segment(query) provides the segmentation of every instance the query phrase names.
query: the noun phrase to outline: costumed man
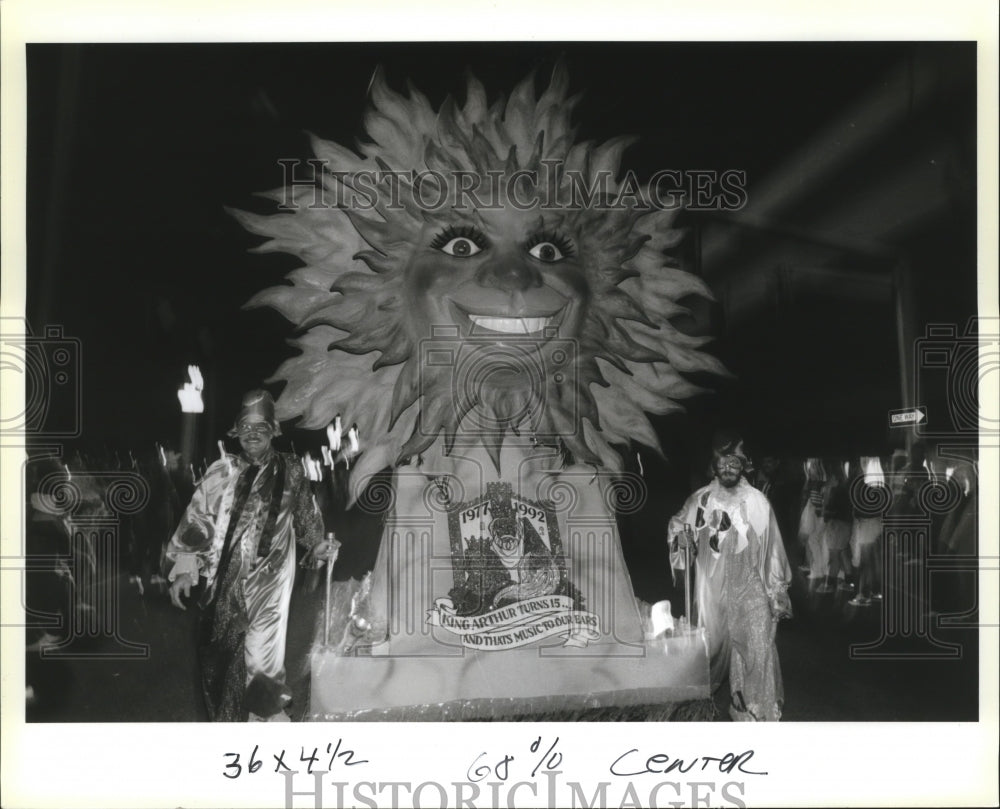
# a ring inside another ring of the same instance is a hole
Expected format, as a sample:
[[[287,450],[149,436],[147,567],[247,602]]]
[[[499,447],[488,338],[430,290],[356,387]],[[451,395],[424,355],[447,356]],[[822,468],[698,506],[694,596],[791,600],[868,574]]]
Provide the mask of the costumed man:
[[[210,718],[217,721],[289,721],[284,709],[292,700],[285,679],[285,645],[289,603],[294,579],[297,541],[308,550],[301,564],[313,567],[333,558],[336,544],[324,540],[323,522],[300,463],[293,454],[275,451],[271,440],[280,434],[272,397],[267,391],[257,390],[246,394],[231,436],[237,436],[243,451],[240,456],[225,455],[208,468],[168,545],[165,556],[172,604],[185,610],[182,600],[201,579],[206,583],[198,604],[202,609],[199,645],[203,690]]]
[[[787,589],[792,578],[775,515],[766,497],[742,476],[751,467],[739,436],[720,436],[713,445],[713,481],[692,494],[669,524],[671,564],[675,572],[686,568],[686,558],[693,559],[695,572],[694,599],[699,624],[705,628],[709,644],[712,690],[718,689],[728,676],[731,696],[730,714],[735,721],[779,721],[783,702],[783,689],[775,641],[777,621],[792,614]]]

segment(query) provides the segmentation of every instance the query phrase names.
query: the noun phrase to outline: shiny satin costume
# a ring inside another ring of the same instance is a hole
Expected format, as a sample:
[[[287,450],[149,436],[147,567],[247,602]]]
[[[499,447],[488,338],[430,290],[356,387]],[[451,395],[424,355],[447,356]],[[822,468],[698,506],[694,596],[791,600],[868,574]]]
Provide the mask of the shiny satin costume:
[[[695,544],[689,551],[695,567],[694,600],[698,623],[706,629],[709,644],[712,688],[717,689],[728,673],[732,698],[730,713],[735,720],[779,721],[784,693],[774,638],[778,619],[792,614],[787,592],[791,573],[773,510],[765,496],[743,478],[730,490],[716,480],[692,494],[670,522],[670,559],[674,572],[685,569],[685,552],[677,540],[687,522],[694,530]]]
[[[219,721],[246,721],[250,710],[265,716],[277,713],[291,698],[285,683],[284,662],[288,609],[295,571],[295,541],[310,549],[323,541],[323,524],[300,463],[294,455],[272,451],[255,466],[244,457],[228,456],[215,462],[205,474],[166,549],[169,580],[187,572],[206,579],[200,603],[202,614],[199,648],[204,693],[211,720]],[[254,694],[268,695],[258,704],[249,704],[246,695],[252,682]]]

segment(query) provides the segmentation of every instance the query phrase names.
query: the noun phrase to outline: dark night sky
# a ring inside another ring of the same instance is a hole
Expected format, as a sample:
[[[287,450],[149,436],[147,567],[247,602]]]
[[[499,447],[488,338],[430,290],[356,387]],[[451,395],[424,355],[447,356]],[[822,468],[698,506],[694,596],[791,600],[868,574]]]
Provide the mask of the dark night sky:
[[[209,384],[208,445],[227,427],[243,390],[261,384],[285,355],[286,324],[271,311],[242,312],[239,305],[297,265],[291,256],[247,254],[260,239],[244,232],[223,210],[224,206],[266,211],[268,206],[252,194],[281,185],[280,158],[310,158],[306,130],[350,146],[363,137],[361,122],[368,82],[376,65],[384,66],[390,85],[402,90],[408,78],[437,105],[451,92],[462,98],[465,69],[472,70],[495,98],[534,68],[543,81],[558,57],[566,58],[573,89],[586,91],[577,113],[580,138],[602,140],[625,132],[640,136],[623,161],[641,175],[659,168],[738,168],[747,171],[749,190],[890,69],[906,59],[914,47],[905,43],[536,45],[531,44],[366,44],[130,45],[28,45],[28,318],[36,332],[45,324],[60,324],[82,343],[83,444],[123,447],[178,439],[179,411],[175,395],[189,361],[200,363]],[[898,376],[893,326],[878,309],[882,322],[861,333],[844,301],[833,294],[809,319],[761,322],[749,344],[742,333],[720,334],[719,350],[742,380],[696,401],[691,418],[701,429],[744,412],[774,415],[759,431],[763,438],[805,451],[823,429],[824,391],[803,386],[801,375],[817,357],[828,369],[817,376],[842,387],[853,360],[879,378],[872,389],[880,415],[894,402]],[[923,320],[963,320],[975,312],[974,235],[970,223],[948,222],[909,241],[905,251],[924,258],[915,269]],[[795,395],[798,413],[814,413],[781,432],[780,404]],[[958,252],[966,259],[949,274],[925,268]],[[823,344],[800,339],[808,325],[837,337]],[[970,46],[940,45],[971,66],[975,55]],[[951,111],[974,134],[974,104]],[[683,420],[660,424],[666,432],[683,431]]]

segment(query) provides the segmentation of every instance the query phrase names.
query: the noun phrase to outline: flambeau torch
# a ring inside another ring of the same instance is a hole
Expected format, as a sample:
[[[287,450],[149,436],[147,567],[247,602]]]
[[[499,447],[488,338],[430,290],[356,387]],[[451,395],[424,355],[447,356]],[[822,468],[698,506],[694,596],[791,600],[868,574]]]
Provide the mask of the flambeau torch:
[[[358,427],[356,423],[348,430],[348,445],[343,451],[348,468],[352,459],[360,453],[360,447]]]
[[[182,412],[181,447],[182,458],[185,465],[193,464],[196,443],[198,414],[204,413],[204,403],[202,397],[204,382],[199,367],[195,365],[189,365],[187,369],[188,380],[177,392]]]
[[[684,523],[685,544],[684,546],[685,568],[685,618],[687,631],[691,631],[694,627],[692,619],[692,605],[691,592],[693,577],[693,573],[691,569],[692,555],[692,547],[694,540],[694,535],[690,523]]]
[[[693,580],[692,561],[696,556],[695,535],[690,523],[685,523],[677,526],[672,519],[670,525],[671,534],[670,538],[671,556],[679,550],[683,555],[684,599],[684,614],[680,621],[682,629],[686,634],[694,630],[694,624],[692,617],[692,584]],[[674,568],[674,584],[677,584],[676,568]],[[680,539],[683,535],[683,546],[680,545]]]

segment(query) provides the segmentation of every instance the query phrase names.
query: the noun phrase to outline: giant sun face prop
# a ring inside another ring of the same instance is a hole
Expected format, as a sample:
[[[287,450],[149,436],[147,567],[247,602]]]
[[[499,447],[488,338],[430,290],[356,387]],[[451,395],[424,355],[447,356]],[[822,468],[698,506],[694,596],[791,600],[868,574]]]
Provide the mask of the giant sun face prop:
[[[631,139],[617,138],[603,144],[575,143],[567,75],[557,66],[547,89],[536,100],[534,76],[527,79],[507,98],[488,106],[482,84],[470,77],[462,106],[449,99],[436,112],[421,93],[397,94],[376,74],[364,123],[370,139],[358,153],[315,137],[312,148],[324,167],[323,191],[301,186],[272,193],[286,210],[271,217],[232,212],[249,230],[270,238],[257,250],[294,253],[304,264],[287,277],[291,284],[262,291],[247,306],[273,306],[297,327],[299,355],[285,362],[271,380],[287,382],[277,404],[279,419],[299,418],[304,429],[322,428],[340,414],[371,438],[354,474],[361,479],[442,442],[447,453],[456,442],[480,442],[497,464],[505,437],[524,434],[559,443],[576,462],[621,469],[616,447],[633,441],[659,448],[647,415],[679,410],[678,400],[700,391],[681,374],[700,371],[725,372],[715,359],[699,350],[703,340],[680,333],[669,320],[685,310],[677,301],[690,293],[710,294],[699,279],[675,267],[668,254],[682,234],[670,226],[675,212],[649,206],[633,175],[621,176],[621,154]]]

